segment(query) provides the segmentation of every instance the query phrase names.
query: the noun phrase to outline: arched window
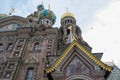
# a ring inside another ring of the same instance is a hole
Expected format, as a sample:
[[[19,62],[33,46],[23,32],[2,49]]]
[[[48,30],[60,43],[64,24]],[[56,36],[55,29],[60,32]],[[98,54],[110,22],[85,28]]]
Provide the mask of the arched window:
[[[70,23],[72,23],[72,20],[70,20]]]
[[[70,29],[67,29],[67,33],[69,36],[70,32]]]
[[[69,24],[69,19],[68,22]]]
[[[66,19],[65,21],[65,25],[67,23]]]
[[[12,42],[11,44],[10,42],[7,47],[7,50],[12,50],[13,46]]]
[[[3,46],[2,42],[1,44],[0,42],[0,50],[2,50]]]
[[[62,24],[63,22],[63,26],[65,22],[63,20]]]
[[[26,80],[32,80],[33,76],[33,73],[34,69],[32,68],[28,68],[27,75],[26,76]]]
[[[47,26],[49,24],[49,20],[47,20]]]
[[[39,43],[38,42],[34,44],[34,50],[39,50]]]

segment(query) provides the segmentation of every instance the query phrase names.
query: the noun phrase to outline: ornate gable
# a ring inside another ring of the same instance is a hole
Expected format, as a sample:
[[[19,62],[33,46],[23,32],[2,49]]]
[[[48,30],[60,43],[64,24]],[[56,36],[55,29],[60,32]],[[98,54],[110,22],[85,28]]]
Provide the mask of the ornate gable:
[[[64,68],[64,71],[66,71],[66,76],[71,76],[73,74],[89,74],[90,73],[90,69],[87,64],[86,66],[85,63],[76,56],[74,56],[70,63]]]
[[[63,51],[63,55],[62,53],[61,55],[55,62],[52,66],[46,69],[46,72],[47,74],[55,70],[58,66],[59,65],[65,60],[63,59],[67,59],[66,58],[70,52],[74,47],[76,47],[82,51],[82,54],[86,55],[87,57],[99,66],[103,69],[107,71],[111,71],[113,69],[111,67],[106,65],[97,58],[87,50],[86,51],[86,47],[85,49],[81,44],[76,41],[74,41]],[[73,59],[74,61],[74,58]]]
[[[95,64],[90,60],[88,56],[84,55],[83,52],[76,47],[74,47],[69,53],[66,57],[60,64],[59,66],[63,72],[71,63],[72,65],[72,62],[75,62],[76,65],[76,62],[80,62],[81,64],[85,64],[82,66],[85,66],[89,68],[89,69],[93,69]]]

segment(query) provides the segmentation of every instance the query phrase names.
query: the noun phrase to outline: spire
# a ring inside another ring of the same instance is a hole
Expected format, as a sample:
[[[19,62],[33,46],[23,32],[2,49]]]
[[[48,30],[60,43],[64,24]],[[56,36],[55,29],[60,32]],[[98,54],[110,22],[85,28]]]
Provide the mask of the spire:
[[[9,11],[9,16],[13,14],[15,12],[14,8],[11,8],[10,13]]]
[[[48,4],[48,10],[50,10],[50,4]]]
[[[43,5],[43,0],[42,0],[41,4]]]
[[[73,14],[67,9],[69,8],[66,8],[66,12],[61,16],[61,20],[62,19],[65,17],[69,16],[75,18]]]
[[[44,10],[43,1],[44,0],[42,0],[41,5],[40,3],[37,7],[38,11],[40,11]]]
[[[67,14],[68,12],[68,8],[66,8]]]

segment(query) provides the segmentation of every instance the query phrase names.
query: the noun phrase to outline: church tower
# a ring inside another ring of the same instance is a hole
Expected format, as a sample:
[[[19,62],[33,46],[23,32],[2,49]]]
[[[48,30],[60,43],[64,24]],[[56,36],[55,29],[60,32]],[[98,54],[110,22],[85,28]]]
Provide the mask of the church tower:
[[[78,40],[83,41],[81,34],[82,34],[81,30],[77,24],[76,25],[76,20],[73,14],[69,12],[67,12],[63,14],[61,18],[61,26],[59,30],[59,35],[62,42],[63,40],[64,45],[65,44],[69,43],[68,38],[70,34],[71,32],[73,37],[74,36],[75,39],[80,39]],[[71,26],[71,30],[70,28]]]

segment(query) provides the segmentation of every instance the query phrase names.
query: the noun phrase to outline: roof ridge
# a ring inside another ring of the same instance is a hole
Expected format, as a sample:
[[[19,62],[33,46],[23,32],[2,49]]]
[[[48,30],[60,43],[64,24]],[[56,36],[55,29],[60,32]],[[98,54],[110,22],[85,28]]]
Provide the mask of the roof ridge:
[[[103,69],[110,72],[112,69],[113,68],[105,64],[93,55],[79,43],[75,40],[63,51],[63,55],[62,53],[58,59],[57,59],[53,65],[45,70],[46,71],[46,75],[47,74],[55,70],[57,67],[62,61],[73,47],[76,46],[80,49],[81,49],[82,52],[92,60]]]

